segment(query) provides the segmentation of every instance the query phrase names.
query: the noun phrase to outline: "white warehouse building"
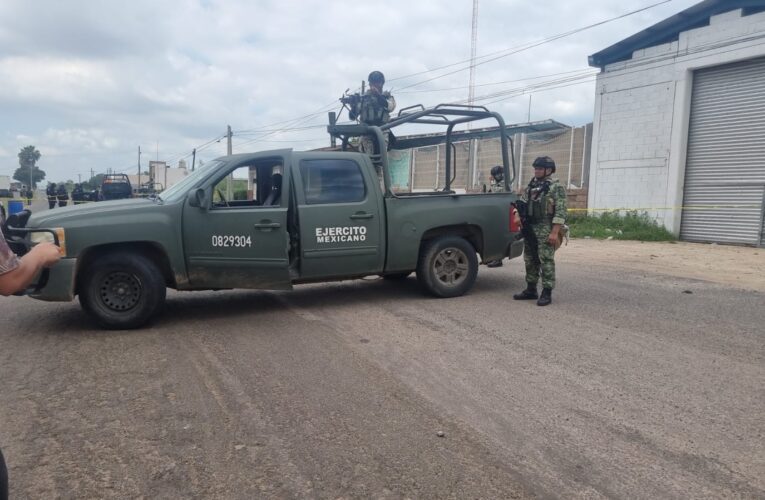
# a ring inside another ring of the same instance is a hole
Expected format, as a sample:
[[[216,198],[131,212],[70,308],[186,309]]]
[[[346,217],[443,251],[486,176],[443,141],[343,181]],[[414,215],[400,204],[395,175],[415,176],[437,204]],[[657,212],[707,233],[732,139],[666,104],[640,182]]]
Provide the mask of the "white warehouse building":
[[[689,241],[765,245],[765,0],[706,0],[589,57],[589,65],[602,68],[597,78],[588,203],[590,209],[632,209],[649,214],[682,239]]]

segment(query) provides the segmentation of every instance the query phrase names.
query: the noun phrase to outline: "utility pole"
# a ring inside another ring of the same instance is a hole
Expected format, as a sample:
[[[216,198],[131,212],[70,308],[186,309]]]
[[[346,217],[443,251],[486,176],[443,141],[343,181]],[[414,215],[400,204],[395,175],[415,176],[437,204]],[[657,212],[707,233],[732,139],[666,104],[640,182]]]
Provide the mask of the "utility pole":
[[[470,62],[469,85],[468,105],[474,105],[475,68],[475,63],[477,44],[478,22],[478,0],[473,0],[472,19],[471,42],[471,57]],[[471,126],[469,122],[466,128],[470,129]]]
[[[530,123],[531,103],[532,101],[532,94],[529,94],[529,101],[527,119],[527,123]]]
[[[77,176],[78,174],[78,183],[82,184],[81,183],[81,174],[78,173]]]
[[[196,148],[194,148],[192,152],[192,166],[191,171],[194,172],[195,168],[195,162],[196,152]]]
[[[328,113],[328,117],[330,126],[333,127],[336,125],[337,118],[336,116],[336,112],[333,111]],[[336,147],[336,138],[334,134],[330,134],[330,145],[332,148]]]
[[[228,177],[227,182],[227,192],[226,196],[229,201],[233,199],[233,172],[231,172]],[[231,127],[229,124],[227,127],[227,155],[230,156],[232,155],[232,132]]]
[[[140,190],[141,182],[141,165],[140,161],[141,155],[141,149],[139,145],[138,147],[138,160],[137,164],[138,168],[138,187]]]

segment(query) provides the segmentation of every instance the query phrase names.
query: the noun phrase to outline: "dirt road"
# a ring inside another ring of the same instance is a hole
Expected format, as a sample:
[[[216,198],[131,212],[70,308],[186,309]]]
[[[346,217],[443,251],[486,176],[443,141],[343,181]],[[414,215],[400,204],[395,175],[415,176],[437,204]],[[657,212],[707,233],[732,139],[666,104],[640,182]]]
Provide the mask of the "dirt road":
[[[681,242],[644,242],[605,240],[581,240],[572,240],[558,255],[563,264],[570,262],[574,264],[585,261],[610,266],[616,265],[627,269],[707,281],[743,289],[765,292],[765,248],[709,244],[700,244]]]
[[[747,272],[764,269],[763,250],[715,246],[585,241],[574,241],[560,253],[559,282],[551,308],[511,301],[510,294],[523,287],[521,260],[495,270],[482,268],[474,291],[463,298],[440,300],[422,297],[413,278],[400,283],[372,280],[305,286],[291,292],[232,291],[170,294],[166,314],[149,330],[105,333],[92,328],[76,304],[46,304],[23,298],[0,299],[0,442],[9,464],[12,494],[18,498],[255,498],[420,498],[588,497],[593,498],[765,497],[765,400],[764,273],[752,278]]]

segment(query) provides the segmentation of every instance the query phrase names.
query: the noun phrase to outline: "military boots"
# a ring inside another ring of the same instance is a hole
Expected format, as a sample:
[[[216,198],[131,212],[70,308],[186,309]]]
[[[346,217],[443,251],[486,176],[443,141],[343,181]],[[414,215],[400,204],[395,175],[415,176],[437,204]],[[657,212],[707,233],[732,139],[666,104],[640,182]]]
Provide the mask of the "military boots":
[[[527,283],[527,288],[521,292],[512,296],[514,300],[530,300],[537,299],[538,297],[536,284],[531,283]]]
[[[552,302],[551,297],[551,293],[552,289],[548,288],[543,288],[542,292],[537,303],[538,306],[544,306],[548,305]]]

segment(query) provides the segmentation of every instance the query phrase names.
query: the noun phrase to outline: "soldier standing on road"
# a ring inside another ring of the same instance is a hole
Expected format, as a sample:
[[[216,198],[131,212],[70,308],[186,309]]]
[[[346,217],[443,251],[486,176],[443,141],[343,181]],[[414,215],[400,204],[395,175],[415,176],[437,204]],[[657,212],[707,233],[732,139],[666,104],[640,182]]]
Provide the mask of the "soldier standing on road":
[[[369,74],[368,79],[369,87],[362,97],[350,109],[349,116],[351,120],[359,119],[361,123],[369,125],[381,126],[390,120],[390,113],[396,108],[396,102],[392,95],[387,91],[383,91],[383,87],[385,80],[383,73],[379,71],[374,71]],[[360,151],[371,155],[381,153],[375,147],[375,140],[369,136],[362,136],[360,139]],[[389,147],[390,135],[389,130],[383,133],[385,143],[386,151]]]
[[[504,179],[504,174],[502,166],[495,166],[491,168],[490,173],[491,177],[489,191],[492,192],[505,192]],[[487,267],[492,268],[502,267],[502,260],[493,260],[486,263]]]
[[[530,300],[538,298],[537,305],[544,306],[551,304],[551,293],[555,285],[555,271],[554,254],[560,243],[561,230],[567,214],[565,189],[556,178],[552,177],[556,170],[555,162],[549,157],[537,157],[533,163],[534,175],[521,199],[527,203],[524,233],[524,254],[527,288],[512,297],[516,300]],[[537,284],[541,275],[543,289],[541,295],[537,296]]]
[[[57,190],[57,196],[59,207],[65,207],[69,198],[65,183],[60,183]]]
[[[80,183],[75,183],[71,196],[73,204],[77,205],[84,202],[84,191]]]
[[[49,183],[46,189],[46,193],[49,205],[49,209],[55,208],[57,202],[56,193],[56,183]]]

